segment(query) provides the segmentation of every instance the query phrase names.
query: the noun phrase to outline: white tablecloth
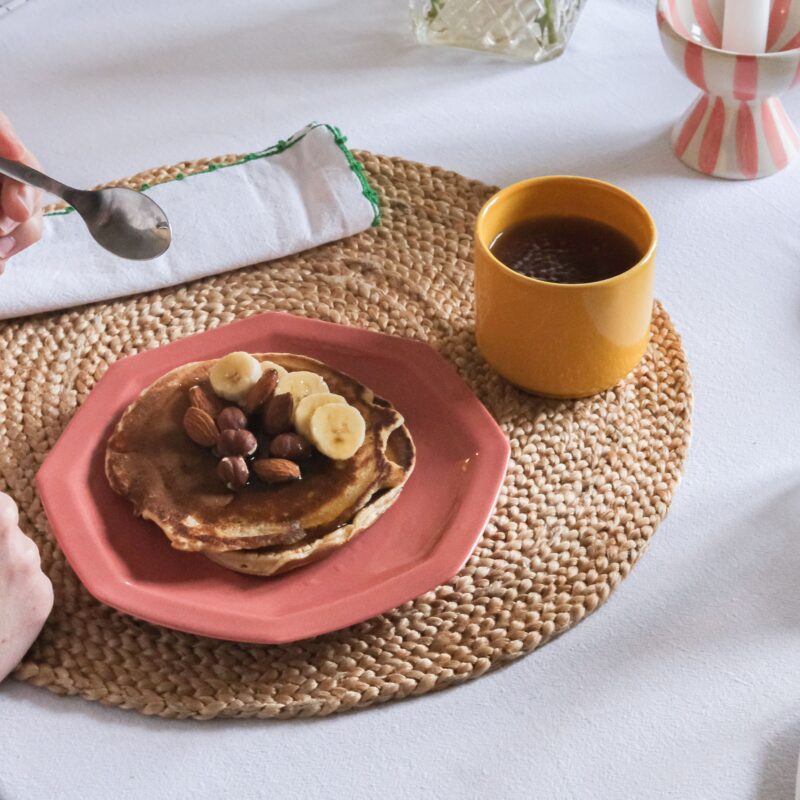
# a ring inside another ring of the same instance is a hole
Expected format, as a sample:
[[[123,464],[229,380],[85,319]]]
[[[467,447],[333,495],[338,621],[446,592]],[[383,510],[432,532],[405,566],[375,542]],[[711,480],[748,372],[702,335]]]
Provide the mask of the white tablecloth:
[[[3,107],[45,167],[75,185],[89,185],[160,163],[253,149],[316,117],[340,125],[353,146],[435,163],[496,184],[545,173],[579,173],[615,181],[636,194],[650,207],[661,232],[657,290],[684,337],[696,386],[695,434],[683,484],[647,555],[604,608],[546,648],[498,672],[447,692],[320,721],[173,723],[63,697],[11,681],[0,688],[0,797],[6,800],[206,797],[511,798],[788,800],[792,795],[800,733],[800,367],[800,166],[765,181],[735,184],[706,179],[687,170],[670,153],[667,130],[695,94],[661,54],[652,1],[590,0],[565,56],[549,65],[526,67],[462,51],[417,47],[410,38],[404,0],[305,0],[294,2],[108,2],[32,0],[0,20]],[[790,115],[800,121],[799,91],[786,99]]]

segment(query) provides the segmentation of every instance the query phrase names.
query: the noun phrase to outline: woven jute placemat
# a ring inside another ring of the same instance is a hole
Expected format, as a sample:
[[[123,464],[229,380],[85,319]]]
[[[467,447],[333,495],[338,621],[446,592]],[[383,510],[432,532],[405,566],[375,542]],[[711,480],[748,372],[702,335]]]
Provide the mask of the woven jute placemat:
[[[477,353],[473,339],[471,245],[474,216],[493,188],[446,171],[397,159],[359,153],[370,180],[381,196],[383,224],[350,239],[264,265],[133,298],[0,324],[0,486],[19,502],[23,529],[36,540],[56,593],[55,609],[41,635],[16,672],[16,677],[48,689],[167,718],[286,717],[321,715],[431,691],[465,681],[531,651],[570,628],[604,603],[639,558],[668,508],[690,440],[691,384],[679,339],[662,307],[656,304],[650,349],[639,367],[614,389],[588,399],[570,402],[538,399],[514,389],[491,371]],[[256,646],[205,639],[147,624],[96,602],[80,584],[53,539],[34,487],[34,474],[73,413],[111,363],[125,356],[271,308],[428,341],[453,363],[501,425],[512,445],[511,460],[496,512],[464,570],[450,582],[386,614],[342,631],[287,646]],[[135,187],[206,169],[206,160],[151,171],[119,183]]]

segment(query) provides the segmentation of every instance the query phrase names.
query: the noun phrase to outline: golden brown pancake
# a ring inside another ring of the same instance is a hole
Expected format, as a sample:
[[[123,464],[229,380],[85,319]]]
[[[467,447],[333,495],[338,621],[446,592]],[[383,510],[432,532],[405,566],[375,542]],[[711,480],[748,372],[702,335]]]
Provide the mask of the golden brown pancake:
[[[302,480],[268,487],[255,480],[239,493],[229,492],[216,475],[217,460],[209,450],[189,441],[181,423],[189,403],[189,387],[206,382],[213,360],[188,364],[171,371],[147,388],[126,410],[108,441],[105,472],[113,489],[133,502],[135,513],[158,524],[176,549],[202,552],[227,567],[256,574],[275,574],[315,560],[345,543],[374,522],[394,501],[414,466],[414,445],[399,413],[360,383],[314,359],[290,354],[253,354],[259,361],[272,360],[290,371],[307,370],[323,376],[331,392],[342,395],[363,414],[366,424],[366,439],[353,458],[336,462],[317,454],[302,464]]]
[[[279,574],[319,560],[353,539],[373,524],[396,500],[413,468],[415,455],[413,443],[405,426],[400,425],[389,436],[386,457],[393,466],[385,488],[375,493],[367,504],[355,513],[352,521],[326,534],[307,538],[292,544],[279,545],[251,550],[237,550],[204,554],[211,560],[232,570],[248,574],[267,576]]]

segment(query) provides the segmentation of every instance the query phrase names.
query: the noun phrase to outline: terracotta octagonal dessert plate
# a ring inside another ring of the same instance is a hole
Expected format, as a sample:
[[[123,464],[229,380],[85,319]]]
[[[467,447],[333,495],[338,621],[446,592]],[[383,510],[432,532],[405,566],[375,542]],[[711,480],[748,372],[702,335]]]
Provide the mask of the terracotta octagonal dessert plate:
[[[352,625],[410,600],[452,578],[466,562],[492,513],[507,465],[509,444],[494,420],[447,362],[425,343],[279,313],[259,315],[122,360],[111,366],[78,410],[38,472],[37,484],[50,525],[71,566],[89,591],[102,602],[149,622],[204,636],[261,644],[295,641]],[[347,373],[390,401],[404,417],[417,448],[417,466],[398,500],[373,527],[324,560],[276,578],[258,578],[228,571],[201,555],[173,550],[157,525],[134,516],[131,503],[111,490],[103,470],[106,441],[123,411],[139,392],[171,369],[187,362],[218,357],[234,350],[257,352],[289,352],[311,356]]]

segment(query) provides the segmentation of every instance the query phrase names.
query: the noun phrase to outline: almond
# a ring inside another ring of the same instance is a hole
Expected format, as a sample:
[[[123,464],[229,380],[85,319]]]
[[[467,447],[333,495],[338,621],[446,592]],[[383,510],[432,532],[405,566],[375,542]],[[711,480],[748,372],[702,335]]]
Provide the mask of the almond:
[[[251,414],[263,405],[273,394],[278,382],[278,372],[274,369],[267,369],[257,382],[249,391],[245,400],[244,407],[246,414]]]
[[[189,438],[194,442],[205,447],[212,447],[216,444],[219,432],[213,418],[205,411],[195,406],[190,406],[185,413],[183,420],[184,429]]]
[[[200,385],[194,385],[189,390],[189,398],[191,406],[204,411],[213,419],[222,411],[223,404],[216,395],[210,393]]]
[[[291,394],[287,393],[283,393],[272,396],[263,409],[262,421],[264,432],[270,435],[276,435],[288,431],[291,426],[292,415],[294,402]]]
[[[258,477],[265,483],[271,484],[282,483],[300,479],[301,475],[299,466],[295,463],[286,459],[274,458],[268,458],[264,459],[259,459],[253,462],[253,469]]]

